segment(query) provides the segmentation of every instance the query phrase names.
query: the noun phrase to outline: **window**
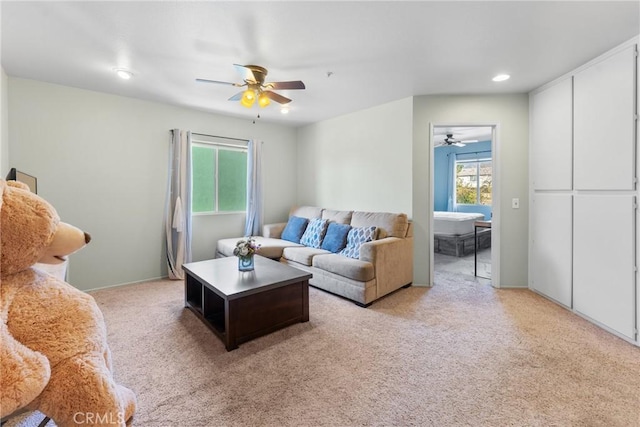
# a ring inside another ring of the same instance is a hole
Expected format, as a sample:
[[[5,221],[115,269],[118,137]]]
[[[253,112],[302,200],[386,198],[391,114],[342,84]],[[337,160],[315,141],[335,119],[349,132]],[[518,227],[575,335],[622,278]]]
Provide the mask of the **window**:
[[[456,174],[455,178],[456,186],[456,204],[492,205],[492,163],[490,159],[478,159],[480,160],[462,161],[456,161]]]
[[[242,212],[246,211],[247,175],[247,150],[243,147],[233,147],[216,144],[193,142],[192,147],[192,213]]]

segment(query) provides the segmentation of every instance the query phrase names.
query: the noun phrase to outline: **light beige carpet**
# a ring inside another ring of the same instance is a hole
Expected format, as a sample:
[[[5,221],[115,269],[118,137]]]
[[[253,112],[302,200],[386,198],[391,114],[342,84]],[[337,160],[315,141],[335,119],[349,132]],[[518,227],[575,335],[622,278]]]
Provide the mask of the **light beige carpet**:
[[[496,290],[472,277],[438,272],[435,288],[405,288],[365,308],[316,289],[310,289],[310,322],[296,325],[241,345],[239,349],[227,353],[222,343],[183,305],[183,283],[163,280],[93,292],[106,318],[117,380],[137,392],[138,408],[132,425],[138,426],[640,426],[640,349],[604,331],[568,311],[527,290]]]

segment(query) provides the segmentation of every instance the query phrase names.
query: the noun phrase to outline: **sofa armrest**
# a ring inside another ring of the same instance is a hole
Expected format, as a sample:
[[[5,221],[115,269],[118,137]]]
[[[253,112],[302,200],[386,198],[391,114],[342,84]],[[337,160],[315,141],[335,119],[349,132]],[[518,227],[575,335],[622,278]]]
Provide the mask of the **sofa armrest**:
[[[360,260],[372,263],[374,267],[377,286],[377,298],[385,295],[405,285],[410,284],[413,280],[413,238],[404,238],[388,237],[383,239],[368,242],[362,245],[360,249]]]
[[[268,238],[281,238],[281,235],[287,223],[286,222],[282,223],[266,224],[263,227],[263,237]]]

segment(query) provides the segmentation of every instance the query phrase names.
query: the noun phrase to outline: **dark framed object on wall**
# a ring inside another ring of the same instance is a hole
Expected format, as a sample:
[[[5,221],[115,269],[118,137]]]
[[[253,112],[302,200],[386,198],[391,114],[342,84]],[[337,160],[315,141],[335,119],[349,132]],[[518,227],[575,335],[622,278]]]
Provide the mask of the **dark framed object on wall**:
[[[17,170],[16,168],[12,168],[6,176],[6,180],[12,180],[19,181],[27,185],[33,193],[37,194],[37,178],[33,176]]]

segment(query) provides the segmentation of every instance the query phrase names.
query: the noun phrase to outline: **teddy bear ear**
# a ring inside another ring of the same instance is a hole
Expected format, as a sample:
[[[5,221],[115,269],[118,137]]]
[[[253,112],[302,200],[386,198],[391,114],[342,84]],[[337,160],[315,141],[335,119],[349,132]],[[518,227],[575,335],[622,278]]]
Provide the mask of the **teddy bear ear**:
[[[59,222],[59,218],[54,208],[44,200],[12,181],[0,180],[0,226],[2,230],[0,237],[0,276],[17,273],[30,267],[40,259],[52,240]]]

